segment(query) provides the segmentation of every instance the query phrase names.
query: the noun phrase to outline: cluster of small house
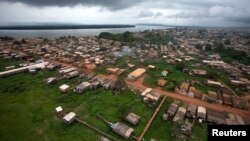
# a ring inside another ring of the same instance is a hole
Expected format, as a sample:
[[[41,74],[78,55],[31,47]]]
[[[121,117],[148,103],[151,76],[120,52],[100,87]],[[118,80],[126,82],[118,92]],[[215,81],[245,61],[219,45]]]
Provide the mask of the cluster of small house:
[[[240,78],[236,79],[231,79],[230,82],[231,85],[236,86],[239,88],[243,88],[241,89],[244,90],[248,92],[250,92],[250,80],[249,80],[246,78]]]
[[[156,104],[159,100],[161,97],[162,96],[158,93],[153,91],[152,88],[146,88],[144,91],[143,89],[140,95],[143,99],[143,101],[147,103],[151,106],[157,105]],[[134,81],[141,77],[146,71],[146,69],[142,68],[138,68],[132,72],[128,74],[127,79],[131,81]],[[152,65],[149,65],[148,67],[149,69],[153,69],[156,67]],[[165,77],[168,73],[167,71],[163,71],[163,75],[165,75]],[[164,81],[163,79],[164,83],[166,83],[165,80]]]
[[[248,39],[246,35],[249,34],[249,31],[245,31],[239,30],[235,32],[235,29],[229,29],[231,30],[225,29],[227,30],[219,29],[190,29],[186,28],[188,29],[180,29],[176,32],[175,33],[177,40],[182,43],[187,43],[184,45],[189,46],[193,46],[198,43],[202,45],[202,49],[205,50],[205,45],[207,44],[214,45],[215,41],[217,41],[219,36],[219,39],[224,42],[229,39],[230,43],[229,45],[225,44],[225,48],[230,47],[234,48],[238,50],[246,51],[248,54],[249,50],[249,49],[247,45]]]
[[[206,76],[207,75],[207,71],[205,70],[198,69],[194,69],[190,71],[189,74],[191,75],[202,76]]]
[[[146,88],[140,95],[145,103],[147,103],[151,106],[152,106],[156,105],[159,100],[160,100],[161,96],[162,95],[158,93],[153,91],[152,88]]]
[[[107,68],[107,70],[106,70],[108,74],[120,75],[125,72],[125,69],[115,68]]]
[[[134,48],[134,52],[129,55],[133,58],[136,58],[140,60],[143,63],[145,59],[162,59],[166,62],[170,64],[176,64],[176,63],[184,60],[187,61],[193,60],[194,58],[190,56],[188,56],[178,48],[170,41],[166,44],[159,44],[161,45],[155,44],[148,44],[146,43],[142,45],[136,45],[138,46]]]
[[[32,38],[22,39],[21,41],[15,40],[5,41],[0,43],[0,55],[7,59],[10,58],[30,59],[31,62],[33,58],[28,56],[39,57],[52,60],[57,61],[62,63],[71,64],[77,67],[88,68],[89,64],[99,65],[104,63],[109,64],[114,63],[114,59],[107,55],[112,54],[111,50],[115,51],[121,49],[121,43],[117,41],[113,41],[104,39],[100,39],[95,37],[73,37],[69,36],[67,37],[63,37],[54,39]],[[10,52],[8,49],[15,50],[15,52]]]
[[[207,75],[207,71],[205,70],[195,69],[191,69],[193,70],[186,70],[188,71],[190,75],[202,76],[206,76]],[[167,80],[162,78],[157,81],[157,86],[163,87],[167,84]],[[166,76],[168,75],[168,71],[164,70],[166,71],[162,71],[161,76],[165,77]],[[185,73],[185,70],[184,71]]]
[[[250,66],[248,65],[242,64],[238,62],[232,62],[232,65],[238,68],[242,71],[242,74],[249,75],[250,73]]]
[[[198,106],[194,104],[190,104],[187,109],[183,107],[179,107],[178,104],[172,103],[169,107],[167,111],[162,115],[163,119],[164,120],[168,120],[168,118],[173,118],[173,122],[174,120],[175,122],[180,120],[184,120],[183,119],[185,115],[190,118],[195,118],[197,117],[201,123],[202,122],[205,120],[206,116],[206,108],[201,106]]]
[[[92,78],[87,81],[85,81],[76,86],[73,91],[80,94],[84,91],[89,89],[93,89],[101,86],[102,87],[106,89],[109,89],[114,90],[116,88],[115,85],[116,81],[109,79],[101,77],[97,75],[97,76],[92,77]]]
[[[245,65],[238,62],[233,62],[230,64],[225,62],[221,60],[221,58],[219,54],[211,54],[207,56],[207,59],[209,60],[203,60],[203,63],[210,66],[215,67],[218,69],[223,70],[225,72],[226,72],[232,76],[237,77],[243,76],[250,73],[250,69],[248,65]]]
[[[108,121],[99,115],[97,116],[101,119],[111,127],[113,132],[121,136],[126,139],[132,138],[134,133],[135,129],[121,122],[112,123]],[[128,113],[123,119],[124,120],[130,124],[135,126],[136,125],[139,123],[141,117],[137,115],[136,114],[131,112],[132,113]]]
[[[210,124],[214,124],[233,125],[243,125],[246,123],[245,122],[241,116],[229,113],[223,112],[219,112],[212,110],[206,109],[205,107],[196,105],[197,104],[189,104],[186,109],[186,107],[178,106],[179,105],[175,103],[171,103],[167,110],[162,116],[163,120],[166,120],[171,119],[175,122],[178,122],[183,124],[182,126],[182,130],[184,134],[191,135],[192,131],[192,129],[195,119],[198,119],[200,123],[201,122],[207,122]],[[193,120],[193,124],[186,122],[184,122],[186,123],[180,122],[184,120],[185,116],[189,119]]]
[[[127,125],[121,122],[119,122],[113,123],[108,121],[102,117],[98,114],[97,116],[107,124],[111,128],[113,132],[121,136],[126,139],[128,139],[132,137],[134,132],[134,129]],[[81,121],[75,112],[71,112],[65,113],[62,108],[61,106],[55,108],[57,116],[63,120],[66,124],[71,124],[75,121],[77,121],[84,124],[88,127],[97,131],[98,129],[92,125],[91,125],[84,121]],[[131,112],[129,113],[122,119],[129,123],[135,126],[136,125],[139,123],[141,117],[137,115],[134,113]],[[100,141],[111,141],[107,138],[102,136],[99,138],[97,139]],[[98,133],[100,131],[99,129]]]
[[[219,70],[223,70],[223,71],[228,73],[229,74],[233,76],[233,75],[236,76],[241,76],[241,70],[240,70],[237,68],[229,64],[224,62],[225,61],[219,60],[204,60],[202,61],[205,65],[213,67]]]
[[[98,65],[100,64],[112,62],[112,60],[106,56],[110,53],[110,50],[120,48],[120,43],[118,42],[114,42],[107,40],[103,39],[99,39],[95,37],[79,37],[73,41],[71,40],[62,45],[60,45],[61,50],[56,56],[55,60],[60,61],[60,62],[71,63],[79,67],[85,67],[85,64],[90,64],[92,63]],[[64,41],[65,39],[61,40]]]
[[[5,50],[1,48],[0,49],[0,57],[2,57],[2,58],[7,60],[12,59],[16,59],[25,60],[26,59],[32,61],[32,59],[28,59],[28,55],[24,53],[17,52],[13,52],[6,50]]]
[[[73,88],[66,84],[61,85],[58,89],[62,92],[67,92],[72,89],[73,89],[73,91],[77,93],[81,93],[86,90],[93,89],[98,87],[102,87],[106,89],[115,89],[115,83],[116,81],[103,77],[99,75],[95,75],[94,73],[88,73],[90,74],[85,73],[81,73],[74,67],[64,67],[59,70],[60,77],[50,77],[45,80],[46,83],[49,84],[53,84],[57,82],[59,80],[63,78],[67,78],[68,79],[79,76],[82,79],[86,81],[84,81]]]
[[[229,34],[233,36],[225,36],[221,39],[224,43],[226,40],[230,40],[231,44],[229,45],[224,44],[226,48],[231,47],[237,50],[241,50],[247,52],[248,54],[249,50],[246,45],[244,49],[242,43],[246,43],[248,40],[245,38],[238,35],[243,34],[244,31],[237,32],[232,34],[232,30],[220,30],[204,29],[204,33],[207,33],[201,35],[201,31],[199,34],[198,30],[180,29],[176,34],[179,36],[176,36],[176,40],[178,40],[179,45],[184,49],[185,49],[188,54],[194,54],[204,59],[203,62],[205,65],[213,67],[229,74],[234,79],[239,80],[239,78],[245,78],[246,75],[250,73],[250,69],[249,65],[245,65],[237,62],[233,62],[230,64],[223,61],[222,61],[221,57],[218,53],[214,53],[212,54],[205,51],[202,51],[193,47],[197,44],[199,44],[202,46],[202,50],[206,50],[205,49],[206,44],[210,44],[212,47],[217,39],[215,37],[219,36],[218,35],[222,37],[222,32],[225,34]],[[245,87],[244,89],[249,92],[250,87]],[[244,33],[245,34],[249,32]]]
[[[232,65],[224,62],[225,61],[217,60],[203,60],[203,62],[204,64],[215,68],[223,71],[230,75],[230,84],[236,86],[240,88],[244,88],[241,90],[248,91],[249,93],[250,89],[250,81],[244,76],[247,75],[250,73],[250,70],[248,66],[238,63],[233,63]],[[217,57],[215,58],[220,58],[220,56],[218,55],[212,55]]]
[[[30,73],[34,73],[38,71],[46,68],[49,63],[42,60],[39,60],[34,63],[25,63],[18,65],[20,66],[16,68],[16,66],[8,66],[4,69],[6,69],[6,71],[0,72],[0,77],[3,77],[11,75],[18,73],[29,71]]]
[[[229,105],[230,106],[241,109],[248,110],[250,109],[250,104],[248,100],[242,97],[237,97],[231,94],[229,94],[223,91],[222,92],[220,91],[217,92],[213,91],[208,91],[208,94],[205,94],[198,90],[187,82],[183,82],[180,87],[175,89],[175,90],[178,94],[185,95],[189,97],[201,99],[201,100],[206,101],[211,103],[215,102],[219,104]],[[206,84],[209,86],[217,88],[222,88],[225,86],[220,82],[211,80],[207,80]]]
[[[169,64],[173,64],[173,65],[177,63],[177,62],[188,61],[194,60],[194,58],[188,55],[187,55],[179,49],[177,48],[174,49],[176,50],[173,49],[174,45],[170,42],[169,41],[168,46],[170,47],[170,51],[168,48],[166,52],[166,48],[165,46],[161,46],[161,51],[162,57],[165,61],[165,62]]]
[[[56,70],[54,69],[62,68],[59,71],[60,76],[58,77],[50,77],[45,80],[45,83],[48,84],[53,84],[57,83],[57,81],[63,78],[65,78],[70,79],[74,77],[79,76],[80,73],[79,72],[77,69],[78,68],[72,67],[66,67],[61,68],[61,66],[62,65],[55,64],[49,64],[47,67],[48,70]],[[67,89],[65,89],[69,87],[65,87],[67,86],[65,85],[63,86],[62,86],[61,90],[64,90],[64,88],[66,92]]]

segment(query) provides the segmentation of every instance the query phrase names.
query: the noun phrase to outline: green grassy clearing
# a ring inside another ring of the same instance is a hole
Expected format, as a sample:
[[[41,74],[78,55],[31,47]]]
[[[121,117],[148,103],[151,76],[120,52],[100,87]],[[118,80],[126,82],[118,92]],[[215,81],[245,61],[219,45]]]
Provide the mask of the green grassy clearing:
[[[0,71],[5,71],[5,67],[14,65],[16,67],[20,67],[18,65],[20,64],[21,60],[17,60],[13,61],[10,60],[0,59]]]
[[[135,128],[135,135],[138,136],[142,131],[154,111],[154,108],[150,108],[145,104],[141,100],[137,95],[130,91],[126,91],[119,95],[115,95],[110,90],[97,89],[85,92],[81,95],[71,92],[64,94],[59,92],[58,88],[61,84],[65,83],[72,86],[78,83],[78,78],[61,80],[58,84],[48,86],[44,84],[43,80],[48,77],[56,75],[56,71],[41,71],[34,75],[27,73],[22,73],[4,78],[0,78],[0,113],[1,111],[0,119],[1,123],[0,130],[0,140],[16,141],[51,140],[61,141],[65,140],[84,141],[95,141],[99,135],[93,131],[84,126],[79,123],[75,123],[71,125],[66,125],[55,116],[55,107],[60,105],[67,111],[74,111],[84,120],[104,131],[121,140],[124,140],[112,132],[110,128],[96,117],[97,112],[102,115],[107,119],[112,122],[120,121]],[[145,138],[147,140],[153,137],[163,141],[168,140],[177,140],[168,136],[171,126],[172,122],[165,123],[171,125],[169,126],[163,126],[164,124],[160,117],[163,111],[165,111],[169,104],[173,100],[169,99],[164,105]],[[122,121],[122,116],[129,112],[133,112],[141,116],[141,121],[138,126],[133,126],[123,120]],[[203,140],[206,136],[206,135],[194,132],[195,136],[199,137]],[[205,127],[205,124],[200,126]]]
[[[189,81],[194,80],[198,81],[200,83],[195,84],[194,87],[206,93],[209,91],[216,91],[216,89],[215,88],[206,86],[204,83],[207,79],[213,79],[208,77],[211,75],[215,77],[221,81],[228,86],[238,94],[236,95],[242,96],[243,94],[242,90],[238,87],[230,84],[230,75],[220,70],[215,69],[208,66],[202,65],[198,67],[193,67],[192,64],[196,63],[200,63],[199,57],[195,57],[196,59],[197,60],[185,62],[186,66],[186,68],[190,70],[193,69],[203,69],[207,71],[208,72],[208,76],[207,77],[197,76],[193,76],[186,73],[184,73],[175,66],[177,65],[172,65],[168,64],[163,61],[157,60],[153,61],[149,61],[145,63],[145,66],[152,64],[156,66],[156,69],[154,70],[147,69],[146,76],[143,83],[147,86],[152,87],[156,87],[157,81],[162,78],[168,80],[167,84],[165,87],[166,90],[172,90],[173,85],[177,86],[181,85],[182,82],[189,80]],[[162,77],[161,74],[162,70],[166,70],[170,73],[165,77]],[[168,88],[170,87],[171,89]]]
[[[65,94],[61,94],[58,89],[61,84],[65,83],[70,85],[75,83],[77,78],[70,80],[63,80],[58,84],[51,86],[46,86],[43,82],[43,78],[55,75],[54,72],[39,72],[39,74],[33,75],[26,73],[19,74],[1,79],[0,84],[3,88],[0,92],[0,113],[1,111],[0,119],[2,122],[0,129],[1,137],[0,135],[1,140],[16,140],[17,138],[21,140],[64,140],[68,139],[75,140],[95,140],[98,135],[89,129],[78,123],[71,125],[64,125],[63,122],[56,118],[54,108],[59,105],[63,107],[68,111],[75,111],[83,119],[96,126],[106,132],[118,138],[121,138],[110,131],[112,130],[101,121],[96,118],[97,113],[101,114],[109,120],[113,122],[121,121],[127,123],[121,119],[127,112],[134,112],[142,117],[141,123],[137,126],[135,126],[137,136],[142,130],[153,111],[153,109],[144,104],[139,97],[132,92],[128,91],[124,92],[120,95],[115,95],[110,91],[99,89],[84,92],[81,96],[72,92]]]

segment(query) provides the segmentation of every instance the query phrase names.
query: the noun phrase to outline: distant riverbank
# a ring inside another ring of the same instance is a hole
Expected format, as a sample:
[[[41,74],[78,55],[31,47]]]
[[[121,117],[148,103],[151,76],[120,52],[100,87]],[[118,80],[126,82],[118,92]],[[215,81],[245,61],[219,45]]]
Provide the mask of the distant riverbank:
[[[0,30],[58,30],[75,29],[95,29],[112,28],[133,28],[136,26],[134,25],[12,25],[8,26],[0,26]]]
[[[62,29],[52,30],[48,29],[38,30],[13,30],[15,29],[10,30],[4,29],[0,29],[0,36],[7,36],[17,38],[28,38],[37,37],[52,38],[56,38],[64,36],[78,36],[76,37],[85,36],[97,36],[102,32],[118,33],[122,33],[127,31],[134,32],[147,30],[152,29],[164,29],[173,28],[169,26],[160,26],[140,25],[134,25],[136,26],[128,27],[122,27],[110,28],[106,27],[100,28],[95,28],[75,29]]]

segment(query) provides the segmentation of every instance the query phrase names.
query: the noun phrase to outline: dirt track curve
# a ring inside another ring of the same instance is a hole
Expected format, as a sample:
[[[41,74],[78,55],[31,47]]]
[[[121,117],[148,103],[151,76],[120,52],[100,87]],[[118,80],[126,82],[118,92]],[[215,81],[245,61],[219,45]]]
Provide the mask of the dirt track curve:
[[[239,109],[224,105],[212,103],[208,103],[199,99],[189,97],[175,93],[171,92],[164,91],[160,89],[156,88],[154,88],[153,91],[154,91],[161,94],[162,95],[183,101],[189,103],[193,103],[202,106],[206,107],[206,108],[220,112],[227,112],[240,115],[241,116],[246,118],[250,118],[250,112]],[[143,77],[135,81],[130,81],[126,80],[126,82],[127,84],[135,89],[146,89],[147,87],[142,84],[143,80]]]

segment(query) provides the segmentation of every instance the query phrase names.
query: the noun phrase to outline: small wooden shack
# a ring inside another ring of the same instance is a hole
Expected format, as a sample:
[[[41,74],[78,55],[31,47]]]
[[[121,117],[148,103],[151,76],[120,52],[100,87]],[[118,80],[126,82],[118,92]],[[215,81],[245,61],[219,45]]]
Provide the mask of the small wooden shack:
[[[137,115],[133,113],[129,113],[125,118],[125,120],[134,125],[138,124],[139,120],[140,120],[140,116]]]
[[[79,75],[79,72],[75,70],[75,71],[70,72],[65,74],[66,78],[70,79],[71,78],[75,77]]]
[[[77,115],[73,112],[71,112],[69,113],[63,117],[64,122],[68,124],[70,124],[75,120],[76,116]]]
[[[47,84],[53,84],[57,83],[57,78],[55,77],[50,77],[46,79],[45,82]]]
[[[226,123],[225,120],[225,115],[222,113],[210,110],[207,110],[207,122],[211,124],[225,124]]]
[[[208,91],[208,97],[207,97],[209,102],[216,102],[217,98],[217,93],[213,91]]]
[[[190,104],[188,107],[187,111],[187,115],[186,113],[187,117],[194,118],[196,117],[196,114],[198,106],[194,104]]]
[[[64,84],[59,87],[59,88],[61,92],[67,92],[70,88],[70,86],[65,84]]]
[[[91,87],[91,83],[90,83],[86,81],[87,82],[82,82],[81,84],[77,85],[75,89],[74,88],[74,92],[81,94],[84,90],[89,89]]]
[[[202,106],[198,106],[197,115],[197,116],[199,120],[199,122],[202,122],[206,120],[206,108]]]
[[[186,109],[183,107],[179,107],[178,110],[173,119],[174,122],[181,121],[184,117],[186,113]]]
[[[130,138],[132,134],[134,131],[134,129],[122,123],[118,122],[112,125],[112,127],[113,131],[126,139]]]
[[[169,107],[167,111],[167,113],[169,117],[173,117],[175,114],[178,108],[178,105],[174,103],[172,103]]]

